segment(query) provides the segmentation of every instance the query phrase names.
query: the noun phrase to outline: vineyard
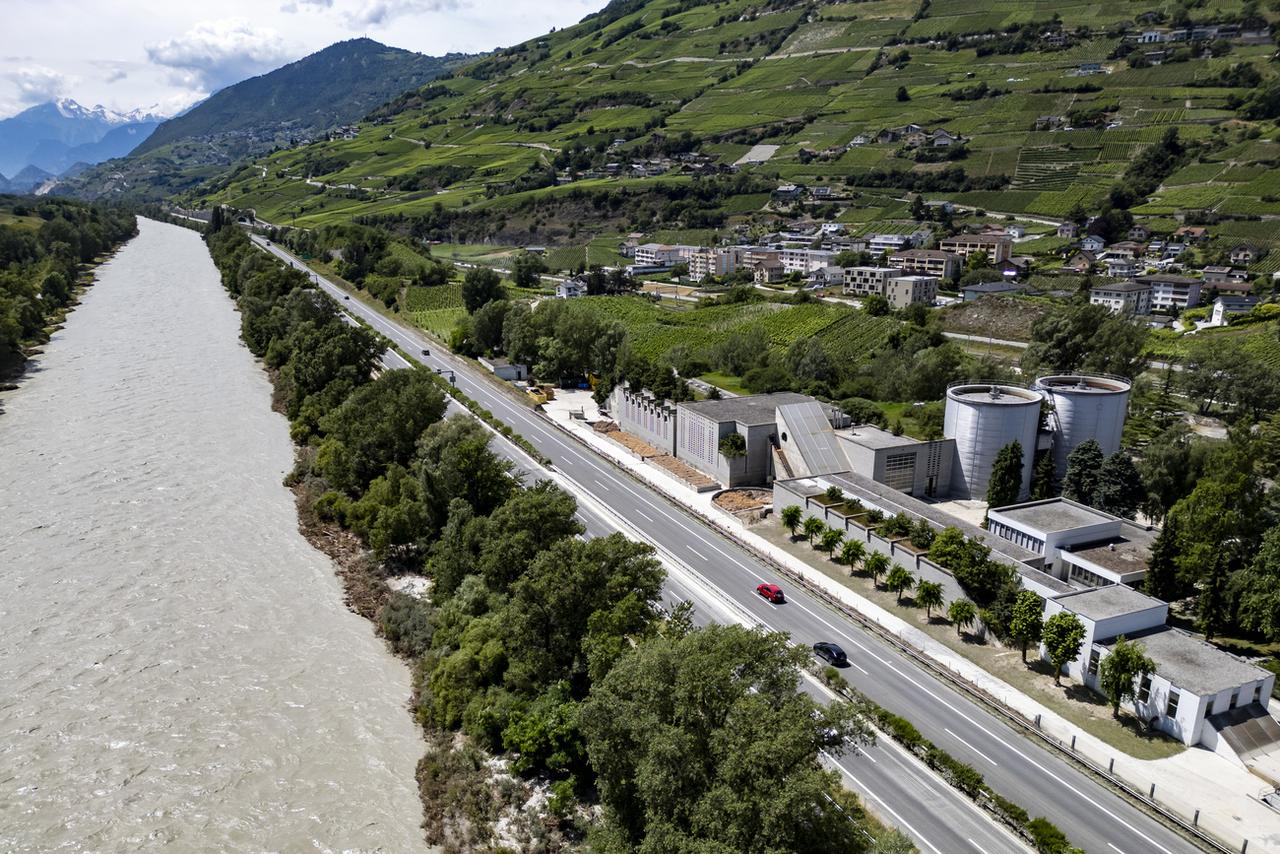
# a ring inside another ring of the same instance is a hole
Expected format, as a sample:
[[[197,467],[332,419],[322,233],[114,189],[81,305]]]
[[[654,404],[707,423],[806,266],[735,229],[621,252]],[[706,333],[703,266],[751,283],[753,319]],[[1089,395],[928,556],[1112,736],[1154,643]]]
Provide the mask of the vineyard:
[[[404,303],[405,312],[414,313],[444,309],[461,308],[463,304],[461,292],[461,284],[455,283],[438,286],[426,287],[407,287]]]

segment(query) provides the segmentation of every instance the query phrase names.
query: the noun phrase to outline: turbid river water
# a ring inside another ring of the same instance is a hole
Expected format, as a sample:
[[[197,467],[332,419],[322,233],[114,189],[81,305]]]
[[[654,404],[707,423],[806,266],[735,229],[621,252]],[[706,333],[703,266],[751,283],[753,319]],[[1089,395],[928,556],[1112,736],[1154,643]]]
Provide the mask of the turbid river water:
[[[280,483],[293,458],[285,420],[270,410],[270,387],[260,368],[238,340],[238,318],[196,233],[144,219],[140,235],[100,269],[94,286],[19,389],[5,395],[0,420],[0,851],[415,851],[424,850],[413,771],[423,747],[405,707],[410,688],[408,670],[388,653],[367,622],[347,611],[331,563],[298,535],[291,495]]]

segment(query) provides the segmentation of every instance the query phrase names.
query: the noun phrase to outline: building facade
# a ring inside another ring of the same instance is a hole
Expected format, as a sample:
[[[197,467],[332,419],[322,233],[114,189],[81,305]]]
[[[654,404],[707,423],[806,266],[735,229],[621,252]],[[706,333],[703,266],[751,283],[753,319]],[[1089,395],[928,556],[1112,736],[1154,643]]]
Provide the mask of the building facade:
[[[890,278],[885,286],[884,295],[894,309],[902,309],[914,303],[921,303],[928,306],[936,302],[939,281],[936,277],[925,275],[907,275]]]
[[[933,276],[943,279],[952,279],[959,274],[962,259],[956,254],[939,250],[910,249],[892,254],[888,259],[889,266],[898,268],[909,274],[920,274]]]
[[[985,251],[990,262],[994,264],[1006,260],[1011,254],[1012,241],[1007,236],[970,234],[961,234],[942,239],[938,245],[939,250],[955,254],[966,259],[972,254]]]

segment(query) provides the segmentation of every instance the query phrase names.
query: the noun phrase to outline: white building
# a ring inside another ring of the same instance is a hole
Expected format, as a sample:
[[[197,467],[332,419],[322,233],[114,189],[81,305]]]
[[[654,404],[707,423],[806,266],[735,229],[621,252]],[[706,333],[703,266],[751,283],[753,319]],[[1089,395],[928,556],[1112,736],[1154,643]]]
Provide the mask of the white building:
[[[786,247],[781,250],[781,263],[784,271],[788,274],[798,272],[805,275],[817,269],[831,265],[837,253],[827,250],[793,247]]]
[[[898,252],[912,247],[912,242],[909,236],[901,234],[874,234],[868,238],[868,250],[875,255]]]
[[[587,292],[587,284],[585,280],[576,277],[566,279],[556,284],[556,297],[560,299],[565,299],[585,296]]]
[[[914,303],[921,303],[930,307],[936,300],[939,282],[936,277],[924,275],[906,275],[890,278],[885,286],[884,295],[894,309],[902,309]]]
[[[1198,745],[1245,760],[1256,740],[1239,738],[1245,726],[1280,737],[1280,729],[1266,711],[1276,676],[1180,630],[1167,627],[1168,604],[1120,584],[1063,594],[1045,601],[1045,619],[1064,610],[1075,615],[1086,628],[1080,656],[1066,666],[1069,675],[1102,694],[1099,681],[1101,662],[1111,653],[1120,635],[1141,644],[1157,669],[1137,686],[1136,711],[1143,720],[1188,745]]]
[[[701,281],[712,276],[724,276],[735,272],[744,262],[747,253],[742,247],[710,247],[699,249],[689,255],[688,262],[690,278],[694,281]]]
[[[1151,274],[1137,277],[1136,281],[1150,285],[1152,289],[1151,306],[1154,312],[1163,312],[1193,308],[1200,303],[1202,280],[1178,275],[1162,274]]]
[[[1012,542],[1043,557],[1042,570],[1057,578],[1088,586],[1137,583],[1145,577],[1154,532],[1135,523],[1064,498],[1056,498],[988,509],[989,530],[993,536]]]
[[[687,260],[699,248],[688,245],[669,245],[654,243],[646,243],[636,246],[635,253],[635,261],[637,266],[672,266],[677,263]]]
[[[1232,317],[1250,314],[1259,303],[1259,298],[1254,296],[1229,296],[1223,295],[1214,300],[1211,321],[1216,326],[1226,326]]]
[[[1132,315],[1148,315],[1151,310],[1152,285],[1133,281],[1111,284],[1096,285],[1090,289],[1090,304],[1106,306],[1113,314]]]
[[[960,234],[941,240],[937,246],[940,250],[956,254],[967,259],[972,253],[985,252],[990,263],[997,264],[1010,256],[1012,242],[1006,235]]]
[[[904,276],[904,271],[898,268],[874,266],[857,266],[844,268],[844,278],[843,293],[847,295],[863,296],[874,295],[884,295],[889,281],[894,278]]]

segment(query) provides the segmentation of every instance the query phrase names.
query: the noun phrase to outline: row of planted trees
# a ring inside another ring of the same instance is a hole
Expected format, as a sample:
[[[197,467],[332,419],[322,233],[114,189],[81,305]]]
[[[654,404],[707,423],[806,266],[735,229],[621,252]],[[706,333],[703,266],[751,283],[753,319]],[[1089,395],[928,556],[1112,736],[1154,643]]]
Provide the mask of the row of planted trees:
[[[244,341],[272,370],[279,403],[300,446],[293,479],[305,528],[347,529],[370,550],[346,572],[350,597],[414,669],[414,711],[428,735],[429,752],[417,766],[429,842],[460,851],[495,845],[494,824],[504,819],[526,850],[587,844],[600,851],[906,851],[910,844],[873,820],[820,759],[871,738],[863,712],[850,704],[821,705],[799,690],[801,668],[809,658],[782,635],[735,626],[696,626],[687,606],[666,613],[659,599],[665,576],[650,547],[617,535],[586,540],[573,498],[547,481],[529,485],[490,445],[490,434],[470,416],[447,417],[439,381],[426,370],[372,371],[384,344],[366,330],[343,323],[329,300],[297,274],[252,248],[234,226],[209,236],[210,250],[241,310]],[[383,578],[390,573],[424,574],[431,586],[421,598],[388,590]],[[547,794],[545,811],[524,824],[519,819],[535,785]],[[500,781],[506,767],[517,781]]]
[[[780,521],[794,540],[801,539],[846,567],[850,575],[861,573],[871,579],[873,586],[892,592],[899,606],[910,593],[909,604],[926,609],[926,621],[933,622],[936,609],[961,633],[978,623],[992,629],[1002,640],[1018,645],[1024,663],[1028,662],[1028,651],[1043,646],[1045,656],[1053,666],[1055,683],[1059,685],[1062,669],[1080,656],[1086,629],[1077,616],[1065,610],[1044,618],[1045,602],[1036,592],[1020,588],[1007,567],[990,559],[988,547],[967,539],[955,527],[921,539],[914,524],[904,517],[891,517],[876,528],[880,534],[911,539],[914,544],[927,539],[930,558],[952,572],[967,592],[972,591],[986,607],[981,607],[970,598],[958,597],[946,603],[943,584],[917,576],[884,553],[870,548],[814,516],[806,516],[799,505],[790,505],[780,510]],[[1099,684],[1111,700],[1114,715],[1122,702],[1137,697],[1137,686],[1157,669],[1140,644],[1121,637],[1099,667]],[[1002,577],[1002,583],[993,587],[988,576]],[[843,500],[843,496],[827,494],[828,501]]]

